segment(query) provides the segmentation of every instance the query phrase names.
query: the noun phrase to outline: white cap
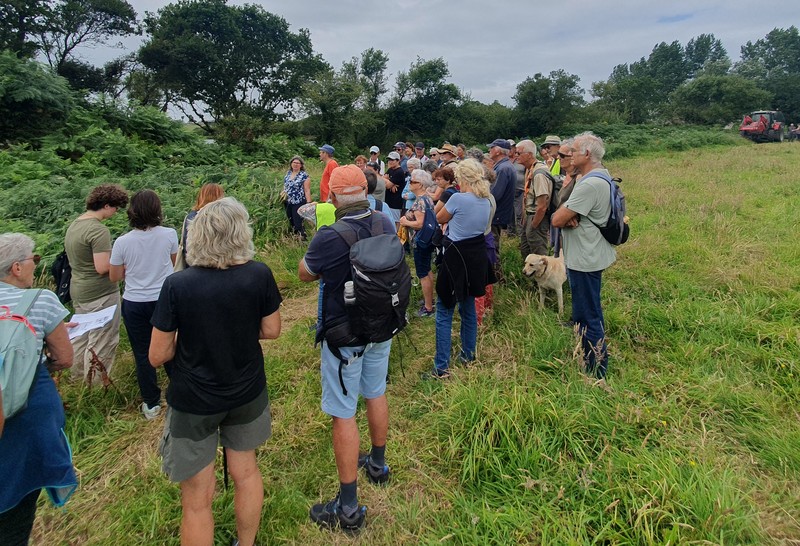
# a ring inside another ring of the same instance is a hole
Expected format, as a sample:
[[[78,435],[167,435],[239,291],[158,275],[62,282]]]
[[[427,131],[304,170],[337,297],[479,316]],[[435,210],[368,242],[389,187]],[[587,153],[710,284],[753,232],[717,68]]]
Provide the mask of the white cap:
[[[370,147],[370,153],[380,153],[380,150],[378,146],[374,146],[374,145]]]

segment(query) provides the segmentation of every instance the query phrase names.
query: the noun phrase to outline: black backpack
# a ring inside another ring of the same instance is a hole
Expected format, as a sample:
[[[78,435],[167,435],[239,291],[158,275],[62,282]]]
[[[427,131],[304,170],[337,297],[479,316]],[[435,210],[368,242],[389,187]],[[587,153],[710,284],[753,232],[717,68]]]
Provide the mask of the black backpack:
[[[348,319],[345,324],[326,325],[324,336],[330,351],[340,360],[339,379],[345,397],[347,393],[342,376],[342,367],[348,364],[338,347],[387,341],[400,332],[407,325],[406,312],[410,300],[411,284],[410,270],[405,260],[405,249],[395,233],[384,233],[381,213],[371,212],[371,235],[359,239],[357,231],[343,218],[330,226],[350,247],[349,254],[355,301],[351,306],[346,304]]]
[[[563,184],[563,177],[559,176],[554,176],[547,167],[540,167],[534,171],[533,176],[540,173],[546,174],[551,183],[551,193],[547,211],[546,214],[547,217],[551,216],[560,206],[559,192]]]
[[[357,231],[344,220],[337,221],[331,226],[350,247],[351,270],[356,302],[348,311],[352,333],[364,343],[382,342],[390,339],[406,326],[406,310],[410,301],[411,279],[410,271],[405,259],[405,252],[401,243],[395,233],[383,233],[382,214],[373,212],[371,216],[371,236],[359,239]]]
[[[614,246],[623,244],[628,240],[630,232],[629,226],[626,220],[626,208],[625,197],[618,184],[622,182],[622,178],[611,178],[604,174],[598,172],[594,172],[590,174],[604,180],[610,185],[610,196],[611,210],[606,225],[602,227],[592,222],[599,230],[605,239]]]
[[[70,289],[71,277],[71,267],[67,256],[66,251],[62,251],[55,259],[51,267],[51,273],[54,279],[56,287],[55,293],[62,304],[65,304],[71,301]]]

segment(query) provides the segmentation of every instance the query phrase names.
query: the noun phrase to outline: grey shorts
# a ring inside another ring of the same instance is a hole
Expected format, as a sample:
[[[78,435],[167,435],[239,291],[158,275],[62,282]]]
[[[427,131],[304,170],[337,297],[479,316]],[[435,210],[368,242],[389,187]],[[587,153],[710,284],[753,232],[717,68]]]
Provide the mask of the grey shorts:
[[[160,445],[160,452],[162,456],[162,468],[172,482],[182,482],[192,477],[214,461],[218,445],[237,451],[250,451],[265,443],[271,435],[271,417],[267,388],[254,400],[244,405],[226,412],[210,415],[200,415],[182,412],[169,406],[166,416],[165,426]]]

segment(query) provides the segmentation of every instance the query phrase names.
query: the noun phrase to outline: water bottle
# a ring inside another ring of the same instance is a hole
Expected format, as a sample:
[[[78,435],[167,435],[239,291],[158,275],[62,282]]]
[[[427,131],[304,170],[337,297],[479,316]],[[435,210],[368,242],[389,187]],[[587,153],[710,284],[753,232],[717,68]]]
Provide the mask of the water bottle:
[[[346,306],[354,306],[356,303],[356,298],[354,290],[354,286],[353,281],[346,281],[344,287],[344,302]]]

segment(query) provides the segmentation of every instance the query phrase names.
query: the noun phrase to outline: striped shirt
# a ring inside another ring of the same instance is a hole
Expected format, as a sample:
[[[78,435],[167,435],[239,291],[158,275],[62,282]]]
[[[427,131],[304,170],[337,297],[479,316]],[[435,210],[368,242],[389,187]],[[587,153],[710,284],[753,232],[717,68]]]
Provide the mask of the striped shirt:
[[[42,343],[45,337],[55,329],[70,312],[62,305],[55,294],[49,290],[42,290],[27,316],[28,320],[35,330],[37,339]],[[8,306],[13,312],[16,305],[22,297],[25,290],[0,281],[0,306]]]

